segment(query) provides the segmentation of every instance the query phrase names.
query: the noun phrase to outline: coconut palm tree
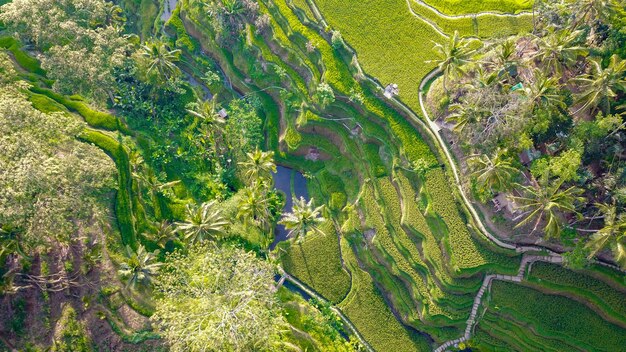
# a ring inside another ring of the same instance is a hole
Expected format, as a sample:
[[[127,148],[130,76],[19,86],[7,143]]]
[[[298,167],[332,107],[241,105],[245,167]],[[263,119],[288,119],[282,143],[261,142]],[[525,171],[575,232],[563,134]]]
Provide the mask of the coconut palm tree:
[[[150,234],[150,238],[156,242],[161,248],[165,248],[166,244],[171,240],[176,239],[176,225],[173,224],[165,220],[154,224],[154,230]]]
[[[215,96],[213,99],[207,100],[199,100],[196,104],[195,108],[185,110],[191,115],[199,119],[198,131],[208,139],[211,156],[214,156],[218,154],[218,136],[220,136],[223,131],[223,127],[226,121],[218,114],[217,110]]]
[[[435,43],[434,49],[439,58],[440,59],[427,61],[427,63],[436,63],[443,76],[443,87],[447,94],[448,91],[446,84],[448,79],[455,75],[461,75],[465,73],[463,66],[471,62],[471,58],[474,52],[474,50],[469,47],[469,41],[460,37],[456,30],[447,43],[443,44],[439,43]]]
[[[272,172],[276,173],[276,166],[273,160],[274,151],[264,152],[258,149],[257,149],[251,153],[247,153],[247,160],[239,163],[245,170],[245,175],[248,180],[252,182],[260,178],[269,179]]]
[[[558,212],[567,212],[576,213],[576,208],[575,203],[584,199],[579,196],[583,190],[573,186],[563,190],[561,187],[563,183],[560,179],[550,185],[546,178],[542,178],[538,185],[525,186],[523,185],[518,185],[522,192],[523,196],[511,197],[520,205],[520,209],[528,212],[524,219],[517,224],[516,228],[527,224],[534,220],[534,226],[532,232],[536,231],[543,220],[545,224],[543,228],[546,238],[556,237],[561,233],[561,222]]]
[[[187,216],[185,222],[177,222],[177,231],[181,232],[186,240],[190,243],[201,242],[207,239],[218,239],[223,237],[225,228],[229,223],[223,219],[221,212],[220,205],[215,199],[210,201],[202,203],[199,207],[188,204],[186,208]]]
[[[502,150],[498,149],[490,158],[488,155],[478,155],[470,157],[467,162],[472,172],[470,176],[475,177],[478,183],[478,185],[484,189],[489,188],[495,191],[501,191],[506,189],[510,185],[513,178],[521,172],[513,166],[509,159],[505,157],[506,150]]]
[[[613,247],[614,258],[621,267],[626,268],[626,248],[623,243],[626,238],[626,216],[619,214],[615,203],[610,204],[595,204],[604,217],[604,227],[591,236],[590,240],[585,247],[590,250],[588,257],[590,259],[597,255],[602,250],[609,247]]]
[[[312,197],[308,202],[302,197],[293,199],[293,210],[289,213],[283,214],[283,218],[278,222],[284,225],[287,230],[289,230],[289,236],[294,239],[297,243],[301,243],[307,234],[314,232],[326,235],[318,226],[326,220],[321,215],[324,206],[314,207],[313,204],[314,200]]]
[[[617,92],[626,90],[626,81],[625,77],[626,71],[626,60],[620,60],[617,55],[613,55],[610,60],[609,65],[603,70],[601,62],[598,58],[591,60],[593,72],[589,77],[580,78],[577,80],[583,84],[583,91],[579,97],[579,101],[585,104],[576,112],[589,107],[593,112],[597,107],[602,106],[605,113],[609,113],[611,100],[617,96]]]
[[[126,279],[126,288],[134,288],[137,284],[141,284],[147,286],[152,282],[162,264],[155,261],[159,251],[149,252],[146,251],[144,246],[141,244],[135,252],[128,244],[125,251],[125,261],[121,264],[121,268],[118,272],[122,277]]]
[[[238,209],[237,218],[242,219],[248,225],[252,224],[261,228],[262,229],[266,229],[266,225],[268,225],[268,216],[269,218],[267,193],[265,190],[265,186],[260,184],[254,184],[244,190],[243,195],[240,201]]]
[[[198,118],[202,122],[217,126],[224,125],[225,121],[218,113],[217,111],[215,98],[208,100],[200,100],[196,103],[196,107],[192,109],[187,109],[186,111],[193,116]]]
[[[496,54],[494,58],[493,57],[493,62],[497,69],[496,71],[508,71],[510,68],[519,64],[517,59],[515,58],[516,50],[516,44],[514,39],[508,39],[501,42],[498,46],[496,50]]]
[[[141,55],[147,60],[146,69],[148,75],[154,75],[158,81],[163,82],[167,81],[178,74],[180,71],[174,63],[179,61],[181,52],[179,49],[169,50],[164,43],[157,41],[158,42],[146,43],[142,48]]]
[[[579,0],[571,3],[571,11],[575,14],[575,18],[570,28],[575,28],[584,23],[589,24],[595,23],[598,21],[603,21],[609,18],[612,14],[619,13],[615,10],[618,6],[615,0]]]
[[[560,76],[565,68],[570,67],[580,56],[584,56],[588,53],[586,48],[575,44],[582,32],[578,31],[571,32],[567,30],[560,30],[562,31],[553,32],[542,37],[538,37],[534,40],[538,45],[540,49],[534,57],[540,60],[548,73]]]
[[[106,3],[105,8],[105,13],[104,24],[114,26],[112,27],[121,28],[126,21],[126,18],[124,17],[124,13],[123,9],[119,6],[112,3]]]
[[[488,115],[489,112],[482,108],[477,100],[469,99],[459,103],[454,103],[450,105],[449,110],[451,113],[445,117],[446,121],[453,122],[455,131],[460,132],[469,125],[479,122]]]
[[[154,211],[154,214],[157,219],[161,219],[161,209],[158,197],[160,195],[164,195],[164,192],[169,189],[182,182],[179,180],[163,183],[159,179],[151,169],[144,169],[144,172],[133,172],[132,175],[138,182],[141,187],[144,187],[148,190]]]
[[[530,104],[530,111],[535,112],[540,109],[544,109],[551,112],[554,109],[563,109],[566,105],[562,96],[559,94],[560,90],[560,85],[557,77],[547,77],[541,70],[537,69],[534,72],[534,79],[530,83],[523,91],[527,98]]]

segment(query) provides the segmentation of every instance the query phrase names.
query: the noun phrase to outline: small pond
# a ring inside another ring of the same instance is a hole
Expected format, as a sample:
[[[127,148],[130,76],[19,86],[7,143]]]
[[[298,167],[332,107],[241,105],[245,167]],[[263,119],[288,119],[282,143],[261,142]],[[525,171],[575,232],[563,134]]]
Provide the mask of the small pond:
[[[298,198],[303,197],[308,200],[308,194],[306,180],[304,176],[298,171],[282,166],[277,166],[277,172],[273,176],[274,184],[276,189],[284,193],[285,197],[285,205],[282,212],[291,212],[293,205],[292,197]],[[284,227],[284,226],[280,224],[276,226],[274,240],[270,246],[270,249],[274,249],[278,243],[288,239],[288,232]]]

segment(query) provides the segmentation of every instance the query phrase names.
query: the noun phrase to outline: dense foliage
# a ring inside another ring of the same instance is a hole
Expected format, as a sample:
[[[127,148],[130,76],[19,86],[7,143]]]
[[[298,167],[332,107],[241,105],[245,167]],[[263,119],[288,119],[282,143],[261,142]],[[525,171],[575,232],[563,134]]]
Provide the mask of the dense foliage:
[[[113,165],[103,153],[93,146],[79,142],[76,137],[87,127],[74,116],[64,111],[42,112],[36,109],[23,91],[24,85],[16,82],[17,75],[6,54],[0,54],[0,116],[0,132],[2,136],[0,147],[3,151],[0,157],[0,187],[3,191],[0,197],[0,229],[16,241],[23,252],[31,253],[39,246],[47,247],[58,242],[67,244],[76,239],[76,231],[90,222],[102,218],[110,193],[114,186],[113,177]],[[2,246],[12,246],[11,241],[2,241]]]
[[[274,269],[271,265],[242,250],[225,247],[219,248],[212,245],[190,247],[187,253],[176,252],[169,255],[156,286],[157,294],[157,309],[152,318],[168,342],[173,351],[204,350],[214,351],[235,350],[269,350],[280,329],[281,319],[277,302],[272,285]]]
[[[623,226],[626,187],[624,173],[626,162],[623,151],[624,128],[623,109],[626,96],[626,61],[618,48],[624,47],[623,25],[624,5],[619,1],[558,1],[537,3],[537,20],[533,34],[508,38],[473,52],[464,41],[452,41],[445,46],[437,45],[442,53],[438,63],[443,75],[443,90],[432,103],[453,127],[466,155],[472,189],[477,198],[485,202],[501,192],[508,193],[524,213],[516,227],[531,233],[542,229],[547,238],[556,238],[569,229],[581,230],[580,238],[583,242],[590,232],[597,232],[586,245],[590,258],[603,249],[612,249],[616,261],[625,266]],[[596,219],[609,208],[613,209],[604,223]],[[454,89],[449,93],[445,82],[453,79]],[[480,158],[471,154],[483,154]]]

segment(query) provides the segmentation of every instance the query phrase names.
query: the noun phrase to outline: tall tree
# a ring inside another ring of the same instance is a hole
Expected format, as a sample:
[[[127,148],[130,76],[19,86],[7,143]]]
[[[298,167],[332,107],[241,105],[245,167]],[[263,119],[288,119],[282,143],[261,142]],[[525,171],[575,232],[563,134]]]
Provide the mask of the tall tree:
[[[156,287],[161,294],[156,299],[156,312],[151,318],[173,351],[255,351],[276,350],[271,346],[275,342],[284,323],[282,319],[273,287],[274,268],[269,262],[259,259],[252,253],[237,248],[216,246],[209,244],[192,246],[186,254],[177,251],[169,255]]]
[[[176,225],[164,220],[152,225],[154,225],[154,229],[148,236],[157,243],[161,248],[165,248],[166,244],[171,240],[176,239],[176,229],[177,231]]]
[[[180,180],[168,182],[161,182],[155,173],[150,168],[143,168],[143,172],[133,172],[133,177],[137,180],[140,187],[144,187],[148,191],[154,212],[155,218],[160,219],[161,217],[161,209],[159,200],[159,196],[165,195],[165,191],[180,183]]]
[[[128,244],[125,249],[125,260],[121,265],[120,271],[118,271],[121,276],[127,280],[126,288],[135,288],[137,284],[141,284],[147,286],[153,282],[162,263],[156,262],[156,258],[158,254],[158,250],[151,252],[147,252],[142,244],[141,244],[135,252]]]
[[[524,91],[531,105],[531,111],[535,112],[539,109],[543,109],[550,111],[556,108],[564,108],[565,104],[562,97],[559,93],[561,87],[559,83],[558,78],[552,75],[548,75],[544,73],[539,69],[535,69],[534,74],[534,78],[529,85]]]
[[[314,207],[313,204],[314,200],[312,197],[308,202],[302,197],[293,199],[293,208],[291,212],[284,214],[279,223],[284,225],[287,230],[289,230],[289,236],[299,243],[303,241],[306,236],[310,233],[319,233],[325,236],[325,234],[318,226],[325,221],[321,214],[324,206]]]
[[[198,131],[208,139],[208,147],[210,150],[210,156],[212,160],[215,156],[219,154],[220,146],[218,145],[219,139],[218,137],[222,135],[225,122],[226,122],[219,114],[217,110],[215,96],[213,99],[207,100],[200,100],[196,103],[194,108],[187,109],[187,112],[199,120]]]
[[[560,30],[562,31],[551,32],[541,37],[537,37],[535,41],[538,45],[540,49],[534,57],[540,60],[542,66],[546,68],[546,72],[550,75],[554,75],[561,76],[564,69],[569,67],[576,62],[578,58],[587,54],[587,49],[576,44],[582,32],[578,31]]]
[[[256,149],[254,152],[246,153],[247,158],[246,161],[238,163],[243,167],[247,179],[251,182],[260,179],[267,179],[271,178],[271,173],[276,171],[276,166],[273,160],[273,151],[266,152]]]
[[[618,1],[612,0],[578,0],[571,3],[570,7],[572,12],[574,15],[574,20],[572,21],[571,28],[576,28],[583,24],[593,24],[600,21],[605,21],[615,13],[618,6]]]
[[[596,206],[602,214],[604,218],[604,227],[590,237],[591,238],[585,247],[591,250],[587,259],[591,259],[604,249],[608,248],[612,248],[615,260],[622,268],[626,268],[626,246],[624,242],[626,239],[626,216],[619,213],[615,202],[611,204],[596,204]]]
[[[490,158],[488,155],[476,155],[469,158],[467,162],[472,172],[469,176],[475,177],[480,187],[484,189],[489,188],[497,192],[504,190],[510,185],[513,178],[521,172],[512,165],[511,161],[506,156],[506,150],[502,150],[498,149]]]
[[[539,184],[527,186],[519,185],[523,195],[511,198],[521,204],[521,209],[527,212],[526,216],[516,226],[516,228],[525,225],[534,221],[533,232],[537,230],[543,220],[544,225],[543,230],[547,238],[558,237],[562,227],[559,212],[565,212],[576,213],[576,202],[584,200],[579,196],[582,192],[582,190],[574,186],[564,189],[560,188],[564,183],[560,180],[551,182],[546,178],[541,178]]]
[[[621,60],[617,55],[613,55],[610,59],[609,65],[603,70],[601,61],[598,59],[591,60],[593,73],[588,77],[579,78],[578,81],[583,85],[583,90],[579,97],[579,101],[584,104],[579,111],[589,107],[592,111],[601,106],[605,114],[610,113],[610,108],[611,100],[617,96],[617,92],[626,90],[626,60]]]
[[[264,185],[255,182],[255,184],[245,189],[239,204],[237,216],[239,219],[243,219],[246,224],[257,226],[262,229],[267,230],[269,214],[267,193]]]
[[[142,48],[141,57],[145,59],[145,66],[147,77],[154,77],[159,82],[166,82],[180,73],[180,71],[175,63],[179,61],[181,52],[179,49],[169,50],[165,44],[165,43],[157,41],[157,42],[146,43]]]
[[[467,126],[481,121],[490,113],[481,106],[479,100],[469,99],[462,102],[458,102],[451,104],[449,108],[450,114],[446,116],[445,120],[455,124],[454,129],[455,131],[460,132],[464,130]]]
[[[215,199],[201,204],[200,206],[187,205],[187,216],[185,221],[177,223],[177,230],[182,233],[185,239],[190,243],[203,242],[204,240],[211,239],[213,240],[222,238],[224,235],[224,231],[228,223],[222,216],[220,205]]]
[[[443,76],[443,87],[447,94],[448,91],[446,81],[454,75],[459,74],[461,75],[465,73],[463,66],[471,62],[472,55],[474,54],[474,50],[469,47],[469,41],[460,37],[458,31],[455,31],[447,43],[443,44],[439,43],[435,43],[434,50],[439,59],[430,61],[436,63]]]

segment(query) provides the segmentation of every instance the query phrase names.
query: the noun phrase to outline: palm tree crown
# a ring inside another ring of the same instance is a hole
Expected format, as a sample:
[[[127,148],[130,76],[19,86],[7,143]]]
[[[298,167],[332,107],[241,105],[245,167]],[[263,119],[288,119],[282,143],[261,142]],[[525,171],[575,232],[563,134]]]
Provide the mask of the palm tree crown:
[[[251,223],[258,226],[266,224],[269,215],[268,210],[268,200],[264,191],[264,185],[256,185],[256,184],[251,187],[247,187],[244,191],[243,197],[241,199],[238,210],[237,217],[244,220],[247,224]]]
[[[613,55],[607,68],[603,69],[599,59],[591,60],[593,71],[592,75],[588,77],[577,79],[584,85],[584,90],[578,99],[585,104],[580,109],[588,108],[593,110],[602,104],[605,113],[609,113],[611,99],[617,96],[617,91],[622,91],[626,90],[626,80],[624,77],[626,73],[626,60],[620,60],[617,55]]]
[[[136,252],[129,246],[127,244],[125,254],[125,262],[122,263],[119,271],[118,271],[121,276],[127,279],[127,283],[126,288],[133,288],[138,284],[149,285],[153,280],[162,264],[163,263],[155,262],[159,251],[149,252],[146,251],[143,245],[139,246]]]
[[[454,74],[463,74],[464,72],[463,65],[467,64],[471,62],[471,58],[474,52],[469,46],[469,41],[460,37],[457,31],[455,31],[446,44],[435,43],[434,49],[439,58],[438,60],[428,61],[437,63],[438,68],[443,74],[443,82],[444,90],[447,91],[446,80]]]
[[[575,203],[582,200],[581,194],[582,190],[573,186],[563,190],[561,188],[563,182],[559,180],[551,185],[547,184],[549,181],[543,181],[537,186],[525,186],[519,185],[524,195],[517,197],[511,197],[516,201],[521,204],[521,209],[529,212],[525,217],[516,227],[520,227],[534,220],[535,220],[533,232],[537,229],[542,220],[545,221],[544,232],[547,238],[556,237],[561,233],[561,222],[557,211],[576,212],[576,208]]]
[[[519,170],[513,166],[509,159],[505,159],[505,151],[498,149],[492,157],[485,155],[479,155],[468,158],[468,164],[473,171],[471,176],[476,178],[479,185],[484,188],[488,187],[496,191],[500,191],[506,189],[515,175],[519,174]]]
[[[249,180],[253,181],[259,178],[269,178],[271,172],[276,172],[276,166],[273,160],[274,151],[266,152],[262,151],[258,149],[251,153],[247,153],[247,160],[239,163],[246,170],[245,175]]]
[[[581,46],[575,44],[582,32],[578,31],[571,32],[567,30],[562,30],[536,39],[540,49],[534,58],[539,58],[545,67],[550,69],[551,73],[559,75],[563,72],[563,69],[571,66],[577,60],[579,56],[583,56],[587,54],[587,49]]]
[[[207,239],[217,239],[223,237],[225,228],[228,223],[222,216],[221,211],[218,207],[221,205],[215,200],[203,203],[199,206],[187,205],[187,217],[185,221],[177,223],[177,230],[181,232],[189,243],[201,242]]]
[[[163,42],[154,42],[143,45],[141,56],[147,59],[147,71],[148,75],[154,74],[160,81],[166,81],[173,77],[180,72],[175,63],[179,61],[181,52],[179,49],[169,50]]]
[[[588,257],[590,259],[598,254],[602,250],[608,247],[613,247],[613,252],[615,260],[622,268],[626,268],[626,247],[622,242],[626,237],[626,216],[618,214],[615,203],[611,204],[595,204],[604,216],[604,227],[594,234],[586,245],[586,248],[591,250]]]
[[[289,230],[289,236],[293,238],[298,242],[302,242],[302,241],[306,235],[312,232],[316,232],[325,235],[323,231],[318,226],[326,220],[320,215],[324,207],[325,206],[313,207],[313,197],[308,202],[302,197],[293,199],[293,207],[292,212],[284,214],[283,217],[279,223],[284,225],[287,230]]]

